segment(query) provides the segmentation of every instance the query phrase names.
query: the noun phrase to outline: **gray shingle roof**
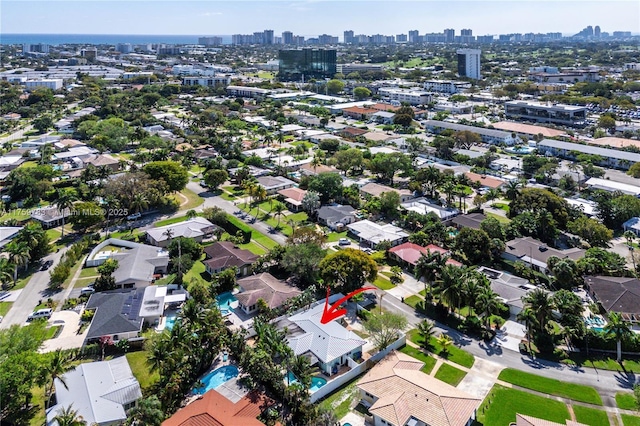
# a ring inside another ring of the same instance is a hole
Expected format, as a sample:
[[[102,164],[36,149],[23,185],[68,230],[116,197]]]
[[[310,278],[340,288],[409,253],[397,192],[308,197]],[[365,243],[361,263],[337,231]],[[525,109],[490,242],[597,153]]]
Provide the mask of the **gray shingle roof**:
[[[576,151],[582,153],[593,155],[597,155],[606,158],[611,158],[619,160],[627,160],[631,162],[640,162],[640,154],[612,149],[604,148],[561,141],[549,139],[544,139],[539,142],[537,146],[539,151],[544,151],[545,148],[552,148],[569,151]]]
[[[100,338],[101,336],[119,334],[131,332],[140,331],[142,327],[142,320],[139,316],[140,307],[144,293],[144,289],[127,289],[125,290],[116,290],[92,294],[86,306],[86,309],[95,309],[95,313],[89,328],[86,339],[91,339]]]

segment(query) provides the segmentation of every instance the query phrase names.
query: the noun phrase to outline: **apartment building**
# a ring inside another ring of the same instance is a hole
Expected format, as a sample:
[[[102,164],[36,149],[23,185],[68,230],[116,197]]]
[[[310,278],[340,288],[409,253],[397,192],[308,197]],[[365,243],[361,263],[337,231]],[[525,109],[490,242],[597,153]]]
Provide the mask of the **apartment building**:
[[[559,104],[553,104],[530,101],[517,100],[505,102],[505,114],[507,118],[530,120],[542,123],[551,123],[570,126],[580,127],[586,125],[587,108],[583,106],[579,106]]]
[[[428,92],[419,90],[408,89],[392,88],[387,87],[378,89],[378,94],[384,98],[393,101],[397,101],[403,103],[408,103],[411,105],[424,105],[430,103],[432,100],[432,94]]]

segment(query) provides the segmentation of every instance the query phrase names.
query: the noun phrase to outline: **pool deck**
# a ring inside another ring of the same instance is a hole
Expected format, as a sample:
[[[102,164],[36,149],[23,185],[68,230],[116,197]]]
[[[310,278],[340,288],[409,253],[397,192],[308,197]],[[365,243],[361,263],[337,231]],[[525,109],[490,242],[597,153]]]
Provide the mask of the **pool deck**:
[[[242,399],[250,390],[240,384],[237,376],[219,386],[215,390],[234,403],[235,403]],[[214,361],[209,369],[204,373],[202,377],[219,368],[230,365],[238,366],[236,363],[229,360],[223,361],[222,352]]]

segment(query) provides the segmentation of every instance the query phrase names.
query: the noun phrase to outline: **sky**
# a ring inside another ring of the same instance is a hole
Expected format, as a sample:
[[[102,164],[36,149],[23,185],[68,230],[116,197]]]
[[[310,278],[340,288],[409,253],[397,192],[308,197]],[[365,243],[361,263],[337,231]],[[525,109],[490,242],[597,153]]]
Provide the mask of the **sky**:
[[[611,0],[589,1],[565,0],[546,1],[516,0],[489,1],[479,0],[421,0],[405,1],[331,0],[233,1],[129,0],[84,0],[62,1],[0,0],[0,33],[85,34],[153,34],[218,35],[254,32],[272,28],[277,36],[287,30],[307,36],[325,33],[342,36],[343,30],[352,29],[357,34],[377,34],[394,35],[416,29],[421,33],[440,32],[445,28],[455,28],[458,35],[461,28],[471,28],[474,35],[538,32],[561,32],[567,36],[576,33],[588,25],[600,26],[603,31],[630,31],[640,34],[640,0]]]

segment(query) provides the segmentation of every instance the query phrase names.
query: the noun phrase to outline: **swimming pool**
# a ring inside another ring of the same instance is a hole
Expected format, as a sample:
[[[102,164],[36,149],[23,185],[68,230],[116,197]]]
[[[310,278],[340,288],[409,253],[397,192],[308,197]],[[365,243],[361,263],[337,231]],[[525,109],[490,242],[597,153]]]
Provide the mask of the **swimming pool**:
[[[322,387],[327,384],[327,380],[321,377],[317,376],[313,376],[311,380],[311,383],[310,392],[313,393],[320,389]],[[288,374],[288,384],[292,384],[297,383],[299,382],[293,373],[289,371]]]
[[[200,381],[205,385],[200,388],[194,388],[193,393],[198,394],[203,394],[210,390],[214,389],[218,387],[224,383],[238,376],[239,372],[238,368],[233,365],[228,365],[219,368],[205,375]]]
[[[228,315],[235,305],[236,307],[235,303],[237,300],[231,292],[225,292],[216,297],[217,303],[222,315]]]
[[[177,317],[178,316],[174,313],[167,315],[165,321],[165,329],[171,331],[176,321]]]

